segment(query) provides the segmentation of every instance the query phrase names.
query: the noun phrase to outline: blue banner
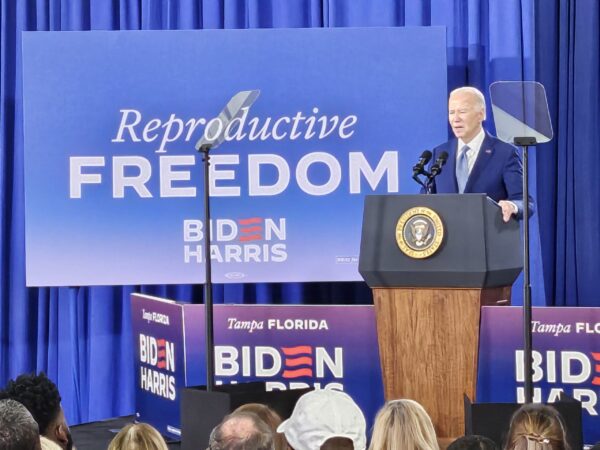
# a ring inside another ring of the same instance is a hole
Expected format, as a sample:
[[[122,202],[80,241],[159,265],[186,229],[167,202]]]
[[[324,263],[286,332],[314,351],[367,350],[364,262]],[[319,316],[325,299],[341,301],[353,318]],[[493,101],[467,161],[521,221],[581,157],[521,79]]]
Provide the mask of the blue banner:
[[[420,28],[306,29],[102,32],[35,32],[23,34],[27,284],[31,286],[196,283],[204,282],[202,157],[193,149],[196,141],[220,128],[215,119],[228,100],[239,91],[258,89],[262,91],[255,104],[224,130],[226,141],[211,153],[212,236],[213,282],[280,282],[360,280],[357,268],[364,194],[417,193],[410,169],[420,151],[446,140],[446,52],[444,27]]]
[[[532,315],[533,356],[533,402],[553,403],[559,400],[560,394],[564,393],[581,402],[582,408],[584,443],[591,444],[600,441],[600,403],[600,308],[534,308]],[[487,307],[482,309],[477,397],[477,402],[525,402],[524,381],[525,377],[522,326],[522,309],[518,307]]]
[[[215,382],[222,383],[264,381],[269,390],[308,387],[342,389],[353,397],[364,412],[370,428],[378,409],[383,403],[383,390],[373,306],[278,306],[216,305],[214,319],[215,329]],[[162,431],[177,438],[179,431],[179,390],[184,386],[205,384],[204,321],[204,305],[184,305],[135,294],[132,298],[133,329],[136,346],[136,376],[139,381],[136,397],[136,410],[140,419],[151,423]],[[600,308],[533,308],[534,401],[548,403],[556,402],[563,391],[582,403],[584,442],[591,444],[600,440],[599,396],[600,390]],[[477,402],[524,402],[524,376],[521,307],[483,307],[482,311],[477,389]],[[166,361],[160,366],[160,350],[165,349]]]
[[[215,305],[214,316],[215,352],[215,384],[225,384],[264,381],[268,390],[284,390],[308,387],[344,390],[352,396],[364,413],[370,428],[377,410],[384,403],[374,313],[372,306],[259,306]],[[204,305],[185,305],[165,302],[155,298],[134,294],[132,298],[132,314],[134,341],[136,345],[136,415],[139,420],[150,423],[162,432],[174,438],[180,437],[180,390],[185,386],[206,385],[204,319]],[[167,365],[160,366],[160,349],[165,348],[175,364],[170,371]],[[172,383],[174,387],[173,393],[169,388]]]
[[[153,424],[163,433],[177,439],[181,438],[180,423],[180,389],[186,385],[187,363],[185,356],[184,327],[184,305],[152,297],[131,295],[133,347],[135,352],[136,382],[136,419]],[[196,344],[202,346],[205,341],[199,337]]]

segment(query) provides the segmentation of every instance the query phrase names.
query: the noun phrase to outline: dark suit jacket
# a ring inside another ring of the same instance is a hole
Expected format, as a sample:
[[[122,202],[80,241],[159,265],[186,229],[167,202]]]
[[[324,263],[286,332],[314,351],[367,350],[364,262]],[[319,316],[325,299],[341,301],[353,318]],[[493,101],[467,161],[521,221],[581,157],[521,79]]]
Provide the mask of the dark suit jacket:
[[[486,132],[482,145],[465,187],[465,193],[484,193],[494,201],[509,200],[515,203],[518,208],[517,218],[521,220],[523,211],[523,194],[522,190],[523,174],[521,159],[515,147],[498,139]],[[448,152],[449,157],[442,171],[435,179],[432,193],[458,193],[458,187],[456,177],[456,165],[458,140],[455,138],[437,147],[433,151],[432,161],[435,161],[442,151]],[[534,203],[530,196],[529,206],[531,215],[534,211]]]

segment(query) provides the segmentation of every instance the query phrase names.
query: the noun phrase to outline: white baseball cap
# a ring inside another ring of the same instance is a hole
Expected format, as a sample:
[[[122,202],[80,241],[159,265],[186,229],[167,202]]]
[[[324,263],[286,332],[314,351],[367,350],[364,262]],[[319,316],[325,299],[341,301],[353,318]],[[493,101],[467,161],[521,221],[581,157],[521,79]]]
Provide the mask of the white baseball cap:
[[[308,392],[298,399],[292,414],[290,418],[281,423],[277,429],[277,433],[284,433],[289,444],[295,450],[317,450],[329,439],[335,437],[347,438],[353,441],[354,450],[366,450],[366,423],[363,413],[350,396],[343,392],[335,390],[324,389]]]

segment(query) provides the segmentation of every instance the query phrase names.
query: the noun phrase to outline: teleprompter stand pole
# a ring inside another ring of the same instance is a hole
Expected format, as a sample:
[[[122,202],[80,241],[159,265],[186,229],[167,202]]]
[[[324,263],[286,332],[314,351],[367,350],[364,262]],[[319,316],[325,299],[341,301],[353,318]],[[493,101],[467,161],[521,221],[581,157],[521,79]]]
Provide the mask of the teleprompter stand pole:
[[[205,286],[204,285],[205,315],[206,357],[206,391],[211,392],[214,388],[215,357],[214,344],[213,311],[213,295],[211,249],[210,202],[210,173],[209,169],[210,163],[210,151],[218,147],[225,139],[226,130],[253,104],[260,92],[259,90],[250,90],[237,92],[227,103],[216,119],[210,121],[211,125],[206,129],[202,137],[195,145],[195,149],[203,154],[204,170],[204,238]]]
[[[205,326],[206,348],[206,388],[208,392],[213,391],[214,385],[214,342],[213,319],[213,306],[212,265],[210,254],[211,237],[210,214],[210,191],[209,174],[210,158],[209,154],[212,144],[203,144],[198,151],[203,154],[204,170],[204,250],[205,272],[204,298],[205,304]]]
[[[531,291],[530,276],[530,260],[529,243],[530,239],[529,230],[529,203],[528,180],[528,147],[537,144],[536,138],[530,137],[514,137],[514,144],[522,147],[523,151],[523,239],[523,252],[524,258],[523,271],[524,275],[523,282],[523,322],[524,348],[525,402],[530,404],[533,400],[533,384],[532,377],[533,371],[532,366],[533,362],[532,357],[532,329],[531,325],[532,317]]]

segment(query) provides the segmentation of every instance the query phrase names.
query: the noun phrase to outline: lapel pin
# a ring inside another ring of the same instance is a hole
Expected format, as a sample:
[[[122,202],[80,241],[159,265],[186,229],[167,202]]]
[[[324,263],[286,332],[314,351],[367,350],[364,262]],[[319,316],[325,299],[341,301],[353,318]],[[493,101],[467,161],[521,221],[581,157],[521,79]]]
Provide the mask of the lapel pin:
[[[485,152],[487,154],[491,154],[492,152],[492,150],[490,149],[486,149]]]

